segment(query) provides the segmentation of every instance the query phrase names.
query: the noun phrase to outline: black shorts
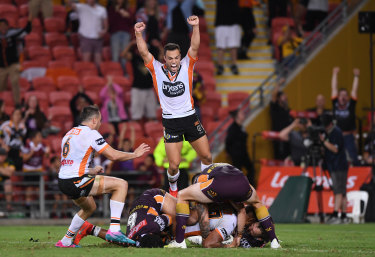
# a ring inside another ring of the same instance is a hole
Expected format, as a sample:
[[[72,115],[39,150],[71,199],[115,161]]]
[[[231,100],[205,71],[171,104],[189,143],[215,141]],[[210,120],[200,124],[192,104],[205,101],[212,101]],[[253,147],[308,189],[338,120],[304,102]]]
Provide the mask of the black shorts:
[[[70,179],[58,179],[58,184],[60,191],[72,199],[77,199],[81,197],[87,197],[89,194],[93,186],[95,180],[95,176],[91,175],[84,175],[84,176],[72,178]]]
[[[184,141],[184,137],[187,142],[192,142],[206,135],[206,133],[197,115],[198,114],[194,114],[189,116],[180,118],[168,119],[163,118],[162,123],[164,127],[164,139],[166,143],[172,143]]]

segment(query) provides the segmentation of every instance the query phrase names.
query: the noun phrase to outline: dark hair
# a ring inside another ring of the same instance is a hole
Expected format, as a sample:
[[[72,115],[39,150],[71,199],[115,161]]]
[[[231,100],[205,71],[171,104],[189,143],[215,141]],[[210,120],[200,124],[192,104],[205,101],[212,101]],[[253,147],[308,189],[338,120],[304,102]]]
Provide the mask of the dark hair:
[[[80,121],[81,123],[86,121],[90,119],[94,116],[99,116],[100,112],[99,108],[97,106],[91,105],[90,106],[84,107],[80,114]]]
[[[53,163],[58,159],[60,158],[58,156],[54,156],[50,158],[50,163],[52,164]]]
[[[202,173],[198,173],[196,174],[192,177],[191,184],[193,184],[197,183],[198,178],[201,174]]]
[[[0,21],[0,23],[5,23],[8,27],[9,25],[9,24],[7,20],[8,19],[1,18]]]
[[[323,114],[320,118],[322,125],[325,127],[329,126],[333,121],[333,115],[331,113],[327,112]]]
[[[163,248],[164,246],[164,244],[161,237],[159,235],[151,234],[146,234],[145,236],[141,237],[140,241],[139,239],[140,247],[143,248]]]
[[[164,47],[164,55],[165,55],[167,51],[179,50],[180,53],[181,51],[180,46],[178,44],[172,43],[167,43]]]
[[[235,119],[239,111],[239,109],[236,109],[229,112],[229,113],[232,118]]]
[[[284,92],[282,91],[278,91],[276,97],[277,95],[277,99],[278,101],[283,94],[284,96]]]
[[[146,156],[152,158],[153,161],[155,161],[155,158],[153,154],[151,153]]]
[[[41,135],[41,131],[37,130],[34,130],[33,132],[32,130],[29,136],[30,139],[34,139],[40,132]]]
[[[348,90],[345,88],[341,88],[338,90],[338,94],[339,93],[343,91],[347,93],[348,93]]]

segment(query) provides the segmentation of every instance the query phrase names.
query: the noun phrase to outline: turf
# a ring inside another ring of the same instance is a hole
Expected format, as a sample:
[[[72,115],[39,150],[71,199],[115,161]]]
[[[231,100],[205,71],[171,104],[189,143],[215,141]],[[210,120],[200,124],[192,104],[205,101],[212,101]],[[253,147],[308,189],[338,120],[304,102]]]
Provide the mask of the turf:
[[[173,256],[181,257],[186,256],[228,257],[245,256],[328,256],[375,256],[375,224],[347,225],[331,225],[305,224],[278,224],[276,228],[278,236],[282,241],[283,249],[275,250],[270,249],[268,244],[265,248],[259,249],[204,249],[200,248],[182,249],[147,249],[125,248],[113,245],[94,237],[90,237],[84,238],[81,242],[82,248],[68,249],[59,249],[54,247],[54,243],[60,239],[66,231],[66,227],[60,226],[4,226],[0,227],[0,256],[63,256],[67,257],[76,256],[160,256],[164,257]]]

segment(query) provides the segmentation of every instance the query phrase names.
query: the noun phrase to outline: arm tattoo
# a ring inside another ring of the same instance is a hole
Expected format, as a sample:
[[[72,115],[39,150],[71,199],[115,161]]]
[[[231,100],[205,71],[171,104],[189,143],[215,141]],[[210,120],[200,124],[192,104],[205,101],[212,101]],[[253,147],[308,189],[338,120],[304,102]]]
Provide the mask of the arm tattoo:
[[[209,223],[208,213],[208,209],[206,205],[202,204],[197,204],[196,209],[197,207],[198,215],[198,219],[201,232],[202,238],[205,239],[207,238],[210,232]]]

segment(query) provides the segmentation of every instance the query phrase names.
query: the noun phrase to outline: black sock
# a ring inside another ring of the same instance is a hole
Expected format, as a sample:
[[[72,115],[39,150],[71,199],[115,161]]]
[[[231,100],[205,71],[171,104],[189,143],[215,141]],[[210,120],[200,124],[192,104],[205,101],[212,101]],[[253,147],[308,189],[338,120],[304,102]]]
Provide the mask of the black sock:
[[[345,212],[342,212],[341,215],[341,219],[345,219],[347,216]]]
[[[332,213],[332,217],[338,217],[338,213],[339,212],[335,211]]]

